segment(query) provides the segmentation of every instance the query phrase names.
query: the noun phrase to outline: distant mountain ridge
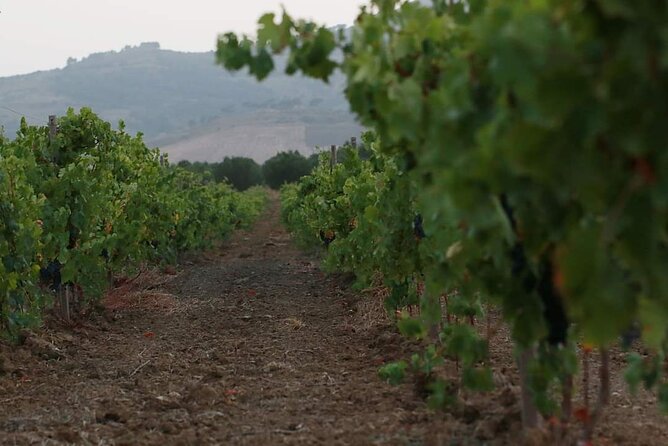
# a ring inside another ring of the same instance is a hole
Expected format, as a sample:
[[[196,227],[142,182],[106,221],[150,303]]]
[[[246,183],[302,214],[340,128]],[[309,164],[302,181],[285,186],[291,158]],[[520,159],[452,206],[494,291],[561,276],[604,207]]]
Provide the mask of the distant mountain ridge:
[[[9,137],[18,129],[21,114],[25,114],[30,123],[46,123],[49,114],[63,114],[68,107],[80,108],[87,105],[103,118],[114,123],[122,119],[130,132],[142,131],[149,146],[159,146],[169,153],[172,160],[219,161],[226,155],[245,155],[262,162],[280,150],[297,149],[308,155],[316,145],[340,144],[361,130],[350,112],[343,94],[342,76],[334,77],[328,85],[298,76],[289,77],[278,70],[261,84],[244,73],[231,74],[214,64],[214,53],[187,53],[160,49],[159,43],[144,43],[138,46],[128,46],[122,50],[93,54],[79,61],[70,58],[65,68],[0,78],[0,123]]]

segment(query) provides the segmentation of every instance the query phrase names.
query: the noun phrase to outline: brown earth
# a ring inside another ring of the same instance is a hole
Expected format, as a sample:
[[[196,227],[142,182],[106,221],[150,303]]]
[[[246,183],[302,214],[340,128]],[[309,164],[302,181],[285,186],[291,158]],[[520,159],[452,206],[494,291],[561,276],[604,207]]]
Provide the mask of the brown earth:
[[[53,322],[29,335],[22,347],[1,346],[0,356],[0,444],[173,445],[225,444],[273,445],[278,444],[427,445],[549,444],[548,428],[521,438],[517,380],[507,333],[502,330],[490,344],[498,389],[488,394],[463,394],[463,403],[449,413],[431,412],[410,384],[392,387],[379,380],[376,369],[385,362],[407,357],[416,347],[401,338],[383,315],[378,299],[352,292],[345,278],[323,275],[316,260],[296,249],[279,223],[277,197],[273,197],[267,212],[251,231],[238,233],[222,247],[185,262],[181,270],[150,271],[118,285],[105,301],[106,312],[70,327]],[[668,445],[668,420],[659,415],[651,394],[630,397],[622,380],[623,356],[614,352],[612,402],[599,427],[594,444]],[[580,427],[574,425],[568,438],[576,437]]]

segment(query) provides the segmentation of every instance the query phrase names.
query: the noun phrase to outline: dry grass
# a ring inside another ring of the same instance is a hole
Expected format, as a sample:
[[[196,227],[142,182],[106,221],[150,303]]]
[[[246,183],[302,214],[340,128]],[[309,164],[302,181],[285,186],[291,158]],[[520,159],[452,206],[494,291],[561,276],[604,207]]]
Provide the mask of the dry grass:
[[[380,286],[363,291],[367,297],[358,301],[353,323],[358,329],[366,330],[381,326],[386,326],[392,322],[385,308],[384,303],[390,292],[389,288],[383,286]]]
[[[301,320],[297,318],[293,317],[286,319],[285,322],[288,327],[293,330],[298,330],[302,329],[305,325],[305,323]]]
[[[176,296],[158,290],[168,283],[174,280],[179,275],[172,271],[162,271],[158,268],[143,270],[135,279],[120,280],[118,286],[110,290],[103,299],[102,303],[105,308],[112,311],[127,310],[148,310],[165,312],[170,313],[174,311],[177,306],[177,301]]]
[[[140,291],[126,294],[120,293],[111,293],[104,298],[104,307],[111,311],[126,310],[142,310],[163,311],[168,313],[173,312],[177,305],[177,301],[174,295],[166,293],[151,291],[144,292]]]

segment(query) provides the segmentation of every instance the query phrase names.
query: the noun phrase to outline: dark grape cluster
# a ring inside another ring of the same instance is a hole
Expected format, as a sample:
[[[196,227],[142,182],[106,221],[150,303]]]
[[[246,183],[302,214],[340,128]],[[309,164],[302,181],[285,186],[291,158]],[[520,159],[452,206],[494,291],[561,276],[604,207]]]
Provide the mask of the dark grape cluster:
[[[61,271],[62,265],[57,259],[48,263],[46,267],[40,269],[40,278],[43,283],[49,287],[52,291],[57,292],[61,289]]]
[[[521,241],[517,240],[510,251],[512,277],[520,280],[523,290],[527,293],[537,292],[543,307],[543,314],[548,330],[546,341],[551,345],[562,345],[566,343],[570,323],[566,314],[562,299],[555,287],[553,281],[554,272],[551,260],[547,257],[542,258],[539,266],[538,277],[534,274],[529,265],[524,247]],[[501,204],[513,230],[517,235],[517,223],[512,209],[505,195],[500,196]]]
[[[413,223],[413,231],[415,236],[417,240],[421,240],[425,238],[426,236],[423,226],[423,218],[421,214],[417,213],[414,218]]]

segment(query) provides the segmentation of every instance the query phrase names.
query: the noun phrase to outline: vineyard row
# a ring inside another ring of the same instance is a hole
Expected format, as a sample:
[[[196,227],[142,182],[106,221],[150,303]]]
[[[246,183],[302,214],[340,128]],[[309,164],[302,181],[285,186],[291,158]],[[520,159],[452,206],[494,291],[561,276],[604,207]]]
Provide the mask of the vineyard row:
[[[400,329],[411,336],[433,341],[412,363],[428,373],[439,360],[455,357],[463,364],[461,382],[480,389],[489,385],[484,344],[467,325],[448,324],[438,331],[441,295],[447,294],[452,313],[475,314],[489,304],[498,308],[516,346],[523,391],[523,425],[536,428],[540,419],[537,412],[572,417],[569,404],[556,405],[553,396],[561,389],[565,401],[572,395],[575,341],[601,350],[602,364],[619,337],[640,337],[649,355],[630,354],[626,379],[633,385],[655,389],[664,408],[668,410],[668,275],[668,163],[666,114],[668,105],[668,8],[665,2],[554,0],[514,2],[495,0],[414,2],[402,0],[372,0],[363,7],[350,30],[333,30],[312,22],[269,13],[259,18],[257,40],[227,32],[218,38],[217,61],[231,71],[246,68],[261,81],[276,67],[272,56],[287,52],[286,74],[300,73],[326,82],[338,72],[345,78],[345,94],[359,122],[376,132],[373,158],[363,162],[346,161],[330,173],[326,166],[284,193],[287,221],[305,237],[329,245],[327,263],[356,273],[365,282],[377,275],[390,290],[390,303],[419,301],[422,312],[419,318],[401,318]],[[434,402],[447,402],[456,384],[436,380],[432,384]],[[608,399],[604,390],[595,411],[585,411],[588,422],[587,440],[591,439],[592,425]],[[384,372],[400,375],[408,364],[398,364]],[[603,367],[603,391],[609,377]]]
[[[68,318],[71,305],[91,305],[100,299],[114,274],[131,274],[147,263],[175,263],[182,252],[209,248],[236,228],[248,225],[261,211],[265,198],[263,190],[257,188],[241,193],[224,184],[207,181],[201,176],[170,165],[159,149],[148,149],[140,135],[132,136],[125,132],[122,121],[118,130],[99,118],[88,108],[76,113],[72,110],[46,127],[28,126],[24,120],[14,140],[0,137],[0,332],[15,338],[21,329],[38,322],[44,310],[56,303],[67,307]]]

